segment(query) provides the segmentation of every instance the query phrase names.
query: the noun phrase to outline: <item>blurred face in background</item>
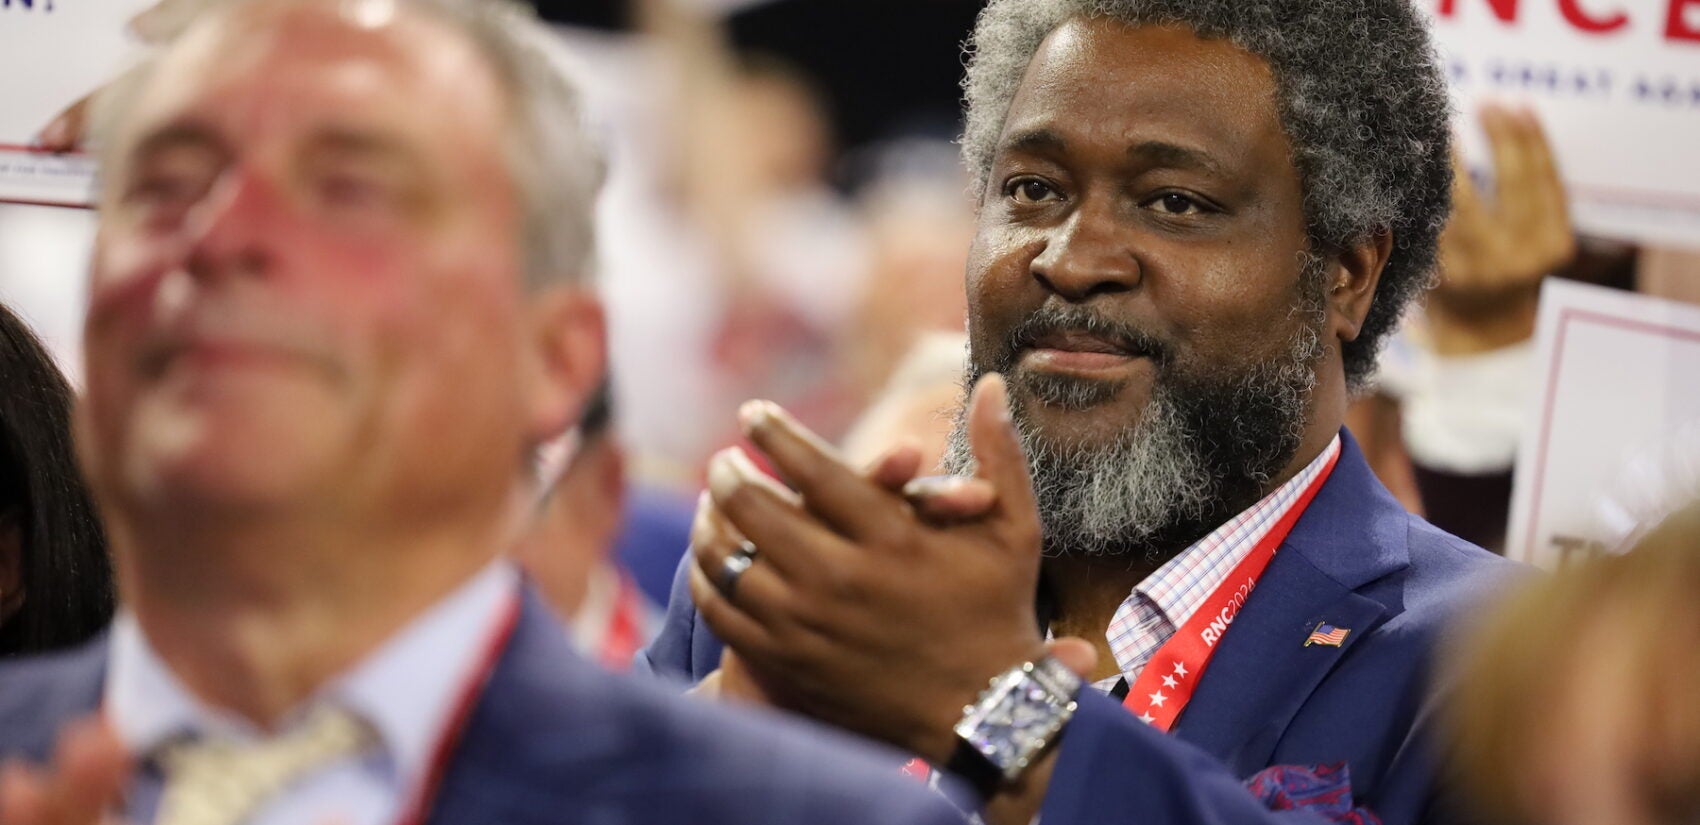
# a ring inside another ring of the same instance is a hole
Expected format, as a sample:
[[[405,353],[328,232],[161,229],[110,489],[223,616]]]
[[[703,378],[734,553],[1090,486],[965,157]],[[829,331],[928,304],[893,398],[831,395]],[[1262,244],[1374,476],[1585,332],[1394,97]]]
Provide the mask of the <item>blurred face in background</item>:
[[[974,234],[972,205],[963,194],[965,183],[952,178],[945,181],[930,181],[921,185],[885,185],[863,206],[870,241],[871,265],[856,313],[849,368],[860,390],[870,398],[882,387],[905,354],[922,335],[931,332],[962,332],[967,308],[962,283],[967,247]]]
[[[127,509],[193,508],[197,514],[299,512],[415,520],[495,504],[517,475],[528,434],[540,430],[528,409],[519,210],[503,150],[507,116],[505,90],[472,45],[437,21],[386,4],[260,0],[193,29],[162,61],[117,128],[109,154],[85,338],[89,387],[80,422],[85,463],[102,497]]]
[[[749,169],[758,179],[756,185],[764,191],[782,192],[820,186],[826,173],[832,149],[828,123],[820,103],[804,82],[777,67],[744,71],[737,79],[729,116],[743,127],[738,135],[741,145],[728,148],[745,153]]]
[[[1649,747],[1642,738],[1635,712],[1644,689],[1638,682],[1640,674],[1618,640],[1619,617],[1612,615],[1616,606],[1608,605],[1573,643],[1587,654],[1551,663],[1549,697],[1528,696],[1542,707],[1543,725],[1528,731],[1526,773],[1520,791],[1525,810],[1533,814],[1528,821],[1551,825],[1586,825],[1609,822],[1619,825],[1663,825],[1664,819],[1649,808],[1641,778],[1651,772],[1640,763]]]
[[[1700,504],[1692,502],[1663,520],[1632,545],[1604,555],[1570,561],[1550,576],[1529,577],[1519,589],[1499,594],[1469,623],[1446,664],[1457,689],[1450,691],[1443,717],[1446,763],[1459,800],[1473,805],[1469,820],[1517,825],[1692,825],[1700,820],[1700,656],[1700,603],[1693,598],[1700,579]]]

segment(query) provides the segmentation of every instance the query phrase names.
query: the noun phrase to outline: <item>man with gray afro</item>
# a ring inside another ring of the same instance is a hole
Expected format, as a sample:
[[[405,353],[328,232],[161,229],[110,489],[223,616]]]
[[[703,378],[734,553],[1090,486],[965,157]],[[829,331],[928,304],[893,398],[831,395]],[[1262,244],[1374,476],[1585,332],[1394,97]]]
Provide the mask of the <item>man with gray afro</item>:
[[[550,35],[530,10],[510,0],[203,0],[204,9],[96,106],[96,141],[101,154],[100,230],[92,255],[84,338],[86,384],[76,412],[78,454],[109,534],[122,607],[109,633],[57,656],[7,661],[0,677],[0,821],[10,825],[270,825],[839,824],[955,825],[962,817],[946,801],[900,777],[904,756],[762,712],[696,703],[581,660],[548,603],[506,555],[527,528],[537,450],[576,423],[604,373],[603,315],[593,287],[593,212],[602,163],[580,117],[577,94],[543,50]]]
[[[697,680],[726,664],[715,683],[888,742],[975,782],[995,822],[1209,822],[1446,822],[1449,815],[1429,734],[1432,659],[1443,629],[1515,568],[1405,512],[1378,482],[1342,423],[1347,403],[1373,373],[1377,346],[1432,275],[1451,179],[1447,93],[1420,14],[1404,0],[992,0],[970,42],[964,156],[979,185],[977,232],[967,263],[970,395],[945,458],[950,480],[912,479],[920,459],[899,448],[866,473],[849,467],[770,403],[754,402],[741,413],[747,434],[795,490],[768,484],[738,453],[717,456],[668,627],[639,664]]]

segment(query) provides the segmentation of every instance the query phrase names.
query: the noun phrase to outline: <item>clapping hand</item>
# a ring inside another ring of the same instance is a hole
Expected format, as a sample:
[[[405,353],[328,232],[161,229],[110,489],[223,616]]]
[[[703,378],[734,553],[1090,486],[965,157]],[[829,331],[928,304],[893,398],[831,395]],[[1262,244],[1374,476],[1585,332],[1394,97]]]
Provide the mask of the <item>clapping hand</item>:
[[[795,491],[760,473],[739,450],[717,454],[710,467],[710,493],[694,535],[691,592],[707,624],[730,646],[768,701],[943,762],[954,748],[953,724],[994,674],[1046,652],[1032,609],[1040,563],[1040,526],[1022,451],[1008,412],[1007,392],[1001,375],[983,379],[970,401],[969,432],[978,467],[974,483],[957,482],[946,497],[974,498],[986,505],[983,514],[940,525],[893,485],[905,472],[856,471],[776,405],[755,401],[740,416],[750,439]],[[728,560],[752,547],[754,562],[729,577]]]

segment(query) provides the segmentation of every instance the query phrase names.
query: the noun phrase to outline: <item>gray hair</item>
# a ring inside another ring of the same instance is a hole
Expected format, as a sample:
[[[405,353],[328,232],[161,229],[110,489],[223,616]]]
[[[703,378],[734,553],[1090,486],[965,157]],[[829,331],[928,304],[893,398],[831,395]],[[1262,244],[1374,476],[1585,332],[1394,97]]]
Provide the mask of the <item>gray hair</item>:
[[[561,48],[553,34],[531,8],[515,0],[341,0],[350,10],[362,2],[393,3],[398,7],[415,8],[467,38],[486,61],[509,96],[511,119],[506,156],[523,215],[522,243],[526,285],[533,290],[561,283],[588,284],[595,269],[594,206],[604,175],[603,153],[586,127],[578,91],[551,56],[550,49]],[[170,14],[151,21],[149,38],[158,49],[128,74],[105,89],[95,104],[92,133],[105,165],[110,159],[111,141],[135,97],[152,74],[163,51],[204,14],[253,0],[190,0],[170,7]]]
[[[1103,17],[1134,25],[1183,25],[1205,38],[1224,38],[1268,62],[1276,78],[1281,118],[1303,186],[1307,226],[1313,252],[1324,254],[1348,248],[1383,232],[1391,232],[1394,246],[1358,338],[1341,348],[1349,388],[1360,391],[1372,377],[1381,340],[1395,327],[1411,299],[1431,283],[1436,260],[1436,242],[1450,209],[1450,109],[1445,80],[1422,18],[1407,0],[993,0],[980,15],[968,46],[969,60],[964,85],[967,110],[962,154],[983,193],[1008,110],[1030,60],[1049,32],[1073,17]]]

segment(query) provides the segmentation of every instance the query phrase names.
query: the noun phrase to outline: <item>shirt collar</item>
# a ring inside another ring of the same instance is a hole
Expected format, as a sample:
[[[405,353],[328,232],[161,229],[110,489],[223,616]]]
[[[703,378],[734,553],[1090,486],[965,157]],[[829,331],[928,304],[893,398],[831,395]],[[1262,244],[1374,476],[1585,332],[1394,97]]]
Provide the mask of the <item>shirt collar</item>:
[[[424,778],[433,748],[450,723],[462,690],[483,675],[473,671],[482,664],[511,603],[518,598],[518,573],[509,562],[495,561],[420,615],[347,672],[335,678],[289,716],[292,721],[302,719],[309,708],[328,701],[347,707],[373,726],[394,770],[392,777],[401,789],[411,788]],[[256,727],[242,718],[202,703],[181,683],[151,647],[133,615],[126,611],[115,619],[104,700],[105,715],[131,754],[148,754],[180,734],[220,735],[249,740],[260,735]]]
[[[324,694],[346,705],[372,724],[395,760],[398,774],[409,788],[424,777],[435,747],[451,723],[464,690],[486,675],[476,670],[485,663],[510,606],[518,599],[518,572],[509,562],[496,561],[404,628],[342,678],[333,681]]]
[[[1222,524],[1167,562],[1136,586],[1129,599],[1146,597],[1168,622],[1170,632],[1186,623],[1200,605],[1297,502],[1299,496],[1341,450],[1341,438],[1337,434],[1323,450],[1297,474],[1248,508]]]
[[[183,685],[152,649],[133,614],[123,609],[114,620],[108,655],[109,663],[103,694],[103,715],[129,751],[138,755],[150,753],[177,736],[187,734],[219,735],[235,738],[253,737],[256,733],[255,727],[238,717],[202,703]]]

